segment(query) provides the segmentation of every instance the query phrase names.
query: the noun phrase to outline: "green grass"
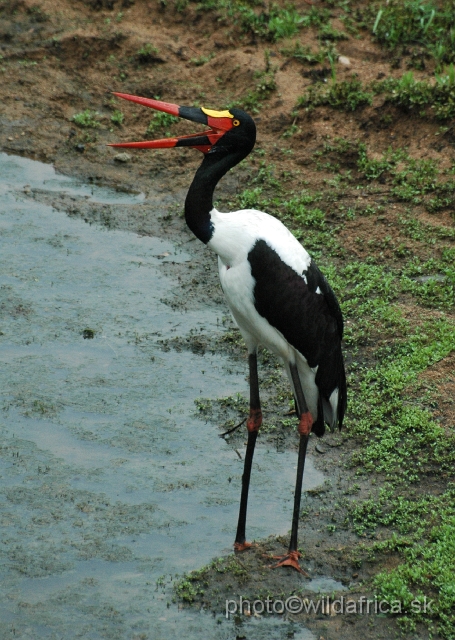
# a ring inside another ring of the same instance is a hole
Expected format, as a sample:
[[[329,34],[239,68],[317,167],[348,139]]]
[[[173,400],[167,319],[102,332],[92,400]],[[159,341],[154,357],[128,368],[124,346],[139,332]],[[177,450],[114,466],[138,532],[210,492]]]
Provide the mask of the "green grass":
[[[361,29],[367,29],[378,42],[392,52],[396,61],[403,55],[408,56],[409,65],[418,68],[424,68],[427,61],[433,59],[438,67],[455,61],[455,13],[452,0],[443,0],[436,2],[429,0],[392,0],[388,2],[376,2],[358,7],[351,1],[325,2],[323,7],[315,6],[298,8],[291,3],[272,2],[266,5],[258,0],[192,0],[198,12],[213,12],[217,19],[225,25],[238,29],[249,38],[272,42],[294,37],[303,29],[315,29],[320,44],[324,46],[359,34]],[[177,0],[174,4],[177,11],[184,12],[190,4],[190,0]],[[346,31],[337,30],[330,22],[335,17],[343,22]],[[167,2],[163,0],[162,5],[166,6]]]
[[[439,210],[452,207],[455,202],[455,181],[441,172],[438,166],[438,162],[430,158],[415,159],[410,157],[406,149],[395,149],[390,148],[379,158],[369,158],[365,144],[358,144],[358,159],[357,166],[359,170],[367,180],[372,181],[381,178],[382,183],[391,185],[391,195],[396,197],[400,201],[410,203],[414,205],[424,204],[427,210],[433,213]]]
[[[416,112],[423,117],[434,115],[439,121],[455,117],[455,68],[452,62],[447,68],[440,73],[436,73],[434,82],[416,80],[412,71],[406,73],[399,79],[389,79],[373,84],[374,92],[385,94],[387,102]]]
[[[368,365],[353,364],[350,374],[349,434],[361,445],[349,462],[359,475],[387,479],[377,495],[374,491],[369,499],[352,502],[347,524],[360,536],[374,537],[380,526],[396,533],[385,542],[376,544],[375,550],[400,552],[402,562],[397,568],[379,574],[374,582],[378,598],[401,601],[405,610],[398,623],[407,631],[413,630],[417,622],[436,627],[444,639],[453,640],[455,581],[454,563],[455,489],[450,484],[444,489],[444,479],[452,475],[455,462],[455,433],[444,428],[434,419],[431,409],[431,393],[425,401],[418,378],[426,369],[451,353],[455,346],[455,323],[451,318],[437,317],[422,322],[417,311],[412,321],[405,319],[395,300],[406,287],[406,278],[393,277],[386,268],[354,262],[340,273],[340,282],[335,281],[336,285],[350,288],[343,305],[346,317],[352,321],[348,326],[347,341],[354,349],[366,339],[378,337]],[[424,596],[433,600],[433,611],[425,615],[412,605],[412,601],[423,601]],[[435,472],[440,480],[437,495],[427,491],[426,478]],[[453,309],[453,286],[451,304]]]
[[[293,36],[297,34],[304,20],[303,16],[299,15],[294,7],[282,8],[276,4],[272,4],[268,12],[261,12],[258,14],[251,8],[244,5],[239,7],[238,15],[242,30],[246,33],[252,33],[265,39],[274,42],[280,39]]]
[[[330,23],[323,26],[319,31],[319,36],[320,40],[325,41],[333,42],[345,40],[350,39],[346,32],[335,29]]]
[[[450,170],[441,170],[439,161],[432,158],[412,159],[407,149],[390,147],[380,156],[371,157],[364,143],[337,138],[324,142],[322,149],[313,154],[316,169],[334,172],[338,179],[342,178],[345,184],[357,185],[360,177],[370,183],[373,189],[376,181],[388,188],[390,195],[394,200],[412,205],[423,205],[428,212],[433,213],[447,209],[452,210],[455,205],[455,181]],[[404,233],[409,238],[434,244],[441,238],[453,239],[455,234],[454,230],[444,226],[438,227],[423,224],[409,217],[401,222]],[[352,175],[352,171],[343,173],[341,168],[347,158],[352,165],[356,165],[357,175]],[[356,214],[377,214],[380,209],[370,207]],[[331,156],[331,160],[327,161],[325,156]]]
[[[408,330],[412,333],[406,338],[396,339],[393,345],[384,345],[376,354],[377,364],[368,368],[360,377],[357,371],[358,388],[356,397],[351,399],[352,434],[366,440],[358,461],[363,470],[377,471],[394,475],[406,461],[407,472],[401,469],[400,473],[407,473],[413,481],[430,462],[437,462],[440,468],[447,468],[454,462],[455,450],[451,454],[450,449],[455,443],[433,419],[429,409],[405,400],[412,398],[415,391],[418,375],[427,368],[448,355],[453,349],[455,342],[455,324],[445,319],[435,319],[415,328],[408,325]],[[376,304],[373,313],[383,323],[385,309]],[[370,410],[365,415],[365,406]]]
[[[192,571],[184,575],[174,586],[175,597],[188,603],[192,603],[197,599],[204,595],[203,587],[206,583],[209,573],[213,570],[218,573],[223,574],[228,573],[236,578],[240,581],[247,576],[247,571],[239,559],[233,555],[225,558],[214,559],[210,564],[198,570]]]
[[[111,116],[111,122],[119,126],[123,124],[124,118],[124,114],[119,110],[114,110],[113,114]]]
[[[286,57],[294,59],[303,64],[308,64],[312,65],[324,62],[326,55],[322,49],[315,53],[307,46],[302,45],[300,42],[295,42],[292,46],[281,49],[281,53]]]
[[[174,124],[179,121],[178,117],[172,115],[164,112],[157,112],[153,117],[147,129],[147,133],[153,134],[157,131],[162,129],[166,129],[166,137],[171,135],[168,129]]]
[[[159,53],[158,49],[149,43],[147,43],[140,48],[137,52],[135,57],[137,61],[141,64],[147,64],[156,61],[159,57]]]
[[[251,37],[271,42],[296,35],[302,27],[306,26],[312,21],[308,17],[299,13],[293,4],[289,3],[283,6],[275,2],[271,3],[265,8],[259,0],[198,0],[196,8],[200,12],[215,12],[224,23],[235,25],[245,34]],[[177,10],[184,11],[190,3],[186,0],[182,0],[178,5]]]
[[[381,81],[377,81],[364,86],[357,77],[346,81],[337,81],[332,73],[332,81],[329,85],[313,84],[307,90],[297,101],[297,108],[313,109],[319,106],[327,106],[344,111],[353,111],[371,104],[375,94],[384,96],[386,103],[402,108],[424,118],[432,117],[443,121],[455,117],[455,66],[451,63],[448,67],[435,74],[433,81],[420,81],[416,80],[412,71],[407,72],[400,78],[391,78]],[[311,61],[312,54],[297,46],[292,50],[287,50],[290,56],[304,59],[306,55]],[[326,55],[330,60],[330,51]]]
[[[241,108],[250,113],[257,114],[263,106],[263,102],[268,99],[276,90],[275,71],[271,69],[261,71],[254,72],[254,87],[244,96],[235,100],[228,104],[228,108],[237,107]]]
[[[425,370],[451,353],[455,346],[455,323],[450,316],[422,320],[417,310],[412,320],[405,319],[397,300],[407,288],[408,274],[415,273],[420,259],[414,257],[401,275],[384,266],[354,262],[329,278],[344,297],[343,310],[348,320],[346,342],[356,351],[366,340],[371,346],[369,365],[353,364],[350,374],[349,434],[361,445],[351,458],[350,464],[360,475],[374,478],[378,474],[386,480],[379,492],[365,500],[353,502],[347,522],[359,536],[374,536],[380,526],[400,534],[374,546],[378,550],[399,551],[403,561],[396,569],[379,574],[375,580],[378,597],[388,600],[400,599],[406,611],[399,621],[404,630],[413,630],[417,621],[436,626],[444,638],[453,639],[453,597],[455,593],[453,533],[455,514],[455,489],[449,485],[436,495],[427,492],[425,481],[428,474],[437,473],[442,481],[451,476],[455,463],[455,433],[446,431],[433,417],[429,399],[422,396],[419,377]],[[415,600],[423,600],[424,596],[434,600],[433,612],[425,616],[410,604]],[[453,272],[453,257],[449,249],[448,266]],[[454,307],[453,282],[450,309]]]
[[[432,600],[430,612],[414,611],[401,619],[401,625],[411,630],[415,629],[415,623],[421,621],[427,624],[436,619],[438,630],[444,639],[453,640],[455,636],[455,517],[454,509],[455,491],[447,492],[449,504],[444,504],[442,499],[435,500],[432,509],[439,508],[438,517],[440,524],[431,528],[424,539],[419,544],[403,549],[404,563],[391,571],[380,573],[375,580],[375,585],[378,590],[378,596],[389,600],[400,599],[409,610],[411,602],[416,600],[423,603],[431,580],[431,596]]]
[[[211,53],[210,55],[204,56],[204,55],[194,58],[191,59],[191,63],[195,66],[202,66],[206,64],[213,58],[215,54]]]
[[[74,123],[81,127],[86,128],[96,128],[100,127],[100,121],[99,123],[100,114],[97,112],[90,109],[83,110],[84,111],[74,115],[71,119]]]
[[[407,152],[402,150],[393,150],[390,146],[380,159],[372,159],[368,157],[367,148],[365,144],[360,144],[358,147],[358,152],[359,154],[357,166],[359,170],[367,180],[374,180],[379,178],[386,172],[390,172],[394,170],[398,163],[408,157]]]
[[[335,41],[345,39],[349,37],[346,33],[333,28],[330,22],[333,12],[326,8],[313,7],[309,8],[305,7],[302,13],[290,2],[271,2],[266,5],[259,0],[193,0],[196,4],[196,10],[200,12],[213,12],[222,24],[238,28],[242,34],[250,38],[270,42],[276,42],[282,39],[294,37],[303,29],[313,28],[317,30],[321,41]],[[175,4],[176,9],[181,12],[185,11],[190,4],[189,0],[178,0]],[[348,13],[341,11],[341,18],[349,18]]]
[[[310,86],[304,95],[298,99],[297,107],[303,107],[309,109],[319,106],[329,106],[336,109],[346,111],[354,111],[359,108],[371,104],[373,97],[373,93],[363,89],[361,81],[357,78],[353,78],[349,80],[338,82],[333,82],[327,87],[315,84]]]
[[[436,2],[429,0],[392,0],[388,2],[375,3],[369,10],[369,21],[371,25],[371,30],[378,42],[394,52],[402,53],[409,48],[413,50],[415,60],[419,60],[418,66],[424,65],[425,57],[433,57],[438,64],[455,62],[455,14],[453,1],[447,0]]]
[[[373,581],[377,597],[389,601],[400,600],[403,614],[397,621],[404,631],[415,631],[417,622],[422,622],[448,640],[455,639],[455,538],[453,534],[455,527],[455,485],[449,483],[447,488],[441,495],[419,494],[415,491],[405,498],[399,495],[399,488],[394,484],[386,484],[374,499],[365,500],[353,508],[350,515],[353,527],[360,536],[373,535],[378,526],[393,527],[397,532],[384,542],[378,542],[370,547],[370,554],[389,552],[399,552],[403,562],[396,568],[379,573]],[[424,602],[431,603],[430,608],[424,608]],[[414,603],[420,602],[422,606],[418,607]]]

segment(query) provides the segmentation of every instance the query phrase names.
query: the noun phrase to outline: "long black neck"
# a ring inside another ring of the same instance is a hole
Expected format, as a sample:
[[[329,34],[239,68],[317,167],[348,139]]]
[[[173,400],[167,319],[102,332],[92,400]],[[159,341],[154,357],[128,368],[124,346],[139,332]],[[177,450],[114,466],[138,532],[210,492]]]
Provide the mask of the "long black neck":
[[[233,152],[226,155],[221,153],[213,147],[212,151],[205,155],[204,159],[197,171],[188,192],[185,203],[185,218],[188,226],[198,239],[207,244],[212,236],[214,230],[210,214],[213,208],[213,196],[216,186],[221,178],[233,167],[245,157],[244,153]]]

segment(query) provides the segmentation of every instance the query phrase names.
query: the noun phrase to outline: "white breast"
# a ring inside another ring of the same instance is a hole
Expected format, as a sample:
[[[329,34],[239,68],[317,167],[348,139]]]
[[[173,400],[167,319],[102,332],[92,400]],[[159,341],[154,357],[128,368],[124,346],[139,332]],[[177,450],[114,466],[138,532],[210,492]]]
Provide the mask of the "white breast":
[[[258,239],[263,239],[276,251],[282,260],[300,274],[309,267],[311,260],[310,256],[298,241],[280,221],[266,213],[255,210],[243,210],[227,213],[218,212],[215,208],[211,213],[211,219],[214,226],[214,233],[208,245],[220,258],[225,265],[232,267],[243,261],[247,260],[248,254]]]

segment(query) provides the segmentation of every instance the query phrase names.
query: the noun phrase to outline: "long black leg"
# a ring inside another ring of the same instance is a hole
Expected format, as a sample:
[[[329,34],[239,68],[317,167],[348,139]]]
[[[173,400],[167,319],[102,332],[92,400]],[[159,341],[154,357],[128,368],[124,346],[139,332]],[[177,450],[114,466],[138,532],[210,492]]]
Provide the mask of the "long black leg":
[[[244,464],[244,470],[242,478],[242,488],[239,513],[237,532],[234,546],[235,550],[240,551],[247,548],[251,545],[246,542],[246,537],[245,533],[248,497],[249,488],[252,464],[257,435],[262,422],[262,417],[260,404],[259,389],[257,366],[257,354],[249,354],[250,394],[250,410],[247,422],[248,438]]]
[[[299,447],[297,473],[294,500],[294,507],[289,552],[293,551],[297,551],[298,529],[303,476],[308,440],[312,425],[307,423],[312,421],[311,414],[309,414],[308,407],[303,392],[296,364],[291,364],[290,369],[296,395],[298,415],[300,420],[299,427],[300,438]],[[302,426],[302,419],[304,423]]]
[[[297,551],[298,543],[298,529],[300,509],[302,486],[304,469],[308,440],[308,436],[300,435],[297,472],[294,500],[294,509],[293,514],[291,535],[289,547],[289,552]]]
[[[303,414],[308,412],[308,408],[306,402],[300,380],[297,367],[295,364],[290,364],[290,370],[295,392],[294,398],[296,405],[296,410],[300,417]]]
[[[294,498],[294,507],[290,542],[288,553],[276,566],[291,566],[307,576],[308,576],[300,567],[298,561],[300,554],[297,549],[298,547],[298,529],[300,509],[302,485],[304,469],[308,440],[313,421],[312,417],[307,406],[300,380],[296,364],[290,364],[290,370],[295,392],[296,408],[299,418],[299,430],[300,436],[297,471],[296,484]]]

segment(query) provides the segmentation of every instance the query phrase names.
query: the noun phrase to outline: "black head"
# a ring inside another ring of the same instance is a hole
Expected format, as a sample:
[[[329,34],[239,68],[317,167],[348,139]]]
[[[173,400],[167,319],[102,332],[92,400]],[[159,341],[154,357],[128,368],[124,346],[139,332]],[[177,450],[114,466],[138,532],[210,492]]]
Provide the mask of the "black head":
[[[115,93],[114,95],[143,105],[164,112],[196,122],[207,125],[211,128],[205,132],[178,137],[151,141],[120,143],[109,145],[116,147],[154,148],[189,147],[198,149],[207,155],[219,157],[228,154],[237,156],[239,161],[250,153],[254,146],[256,138],[256,127],[252,118],[242,110],[235,108],[223,111],[217,111],[205,108],[181,106],[152,99],[139,97],[120,93]]]
[[[232,122],[232,128],[225,132],[217,142],[212,147],[208,153],[209,155],[234,154],[244,158],[251,152],[255,144],[256,138],[256,126],[252,117],[242,110],[235,108],[230,108],[229,113],[233,115]]]

